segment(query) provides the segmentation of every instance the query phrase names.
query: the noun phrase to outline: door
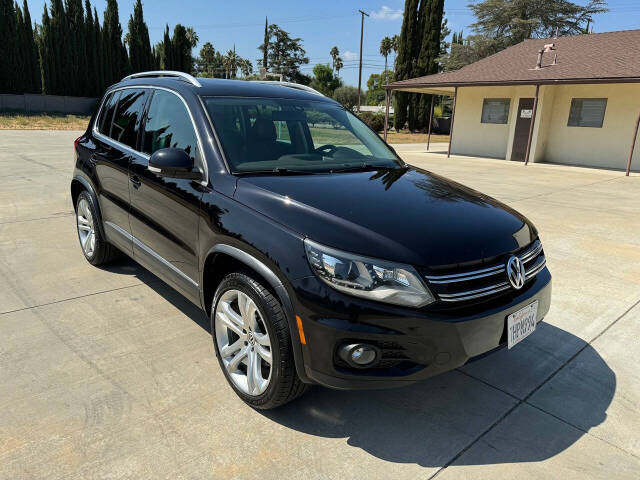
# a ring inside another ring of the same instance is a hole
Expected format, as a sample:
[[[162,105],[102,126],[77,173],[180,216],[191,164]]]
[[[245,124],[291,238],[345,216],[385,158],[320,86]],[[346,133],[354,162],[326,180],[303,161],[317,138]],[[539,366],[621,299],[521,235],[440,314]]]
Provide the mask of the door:
[[[133,237],[134,258],[195,302],[199,303],[197,248],[198,221],[202,187],[199,181],[164,177],[148,168],[148,156],[163,148],[181,148],[191,155],[197,168],[204,171],[195,128],[186,105],[177,94],[164,90],[154,89],[142,127],[140,148],[146,156],[133,159],[130,168],[131,198],[130,220]]]
[[[531,122],[533,114],[534,98],[521,98],[519,102],[517,119],[516,121],[514,137],[511,158],[514,161],[523,161],[525,160]]]
[[[104,103],[97,121],[96,128],[99,134],[95,136],[96,144],[95,151],[91,158],[94,163],[99,184],[98,193],[102,216],[107,240],[125,251],[132,253],[132,247],[130,235],[129,213],[130,199],[128,169],[136,148],[140,116],[146,100],[146,91],[139,89],[126,89],[113,92]]]

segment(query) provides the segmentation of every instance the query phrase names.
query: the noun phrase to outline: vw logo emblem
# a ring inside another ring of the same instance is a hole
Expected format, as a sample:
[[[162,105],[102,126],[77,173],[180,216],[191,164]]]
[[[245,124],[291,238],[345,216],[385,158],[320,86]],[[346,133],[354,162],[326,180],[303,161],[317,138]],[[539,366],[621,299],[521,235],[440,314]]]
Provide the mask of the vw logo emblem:
[[[525,280],[525,268],[522,262],[519,258],[515,256],[511,256],[508,261],[506,267],[507,273],[507,277],[511,285],[517,290],[521,289],[523,287]]]

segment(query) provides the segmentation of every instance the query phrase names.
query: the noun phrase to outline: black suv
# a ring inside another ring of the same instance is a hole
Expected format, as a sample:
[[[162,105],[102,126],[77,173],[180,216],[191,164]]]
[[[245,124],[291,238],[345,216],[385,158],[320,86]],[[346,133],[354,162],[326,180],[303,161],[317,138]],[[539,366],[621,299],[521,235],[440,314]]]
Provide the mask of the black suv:
[[[195,78],[176,72],[149,72],[133,75],[108,89],[85,134],[75,141],[76,165],[71,186],[80,243],[86,259],[94,265],[105,264],[119,249],[165,281],[209,314],[216,353],[227,380],[243,401],[258,409],[272,408],[294,399],[314,383],[341,389],[387,387],[405,385],[460,366],[492,350],[513,345],[533,332],[550,307],[551,278],[537,231],[526,218],[496,200],[434,174],[405,164],[379,136],[340,104],[300,85]]]

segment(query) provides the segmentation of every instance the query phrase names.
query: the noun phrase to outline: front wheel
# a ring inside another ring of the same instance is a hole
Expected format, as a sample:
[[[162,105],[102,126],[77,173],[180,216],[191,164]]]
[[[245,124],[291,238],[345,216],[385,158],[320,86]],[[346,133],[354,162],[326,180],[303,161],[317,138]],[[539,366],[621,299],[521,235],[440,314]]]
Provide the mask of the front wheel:
[[[238,396],[249,405],[258,409],[271,409],[284,404],[303,394],[308,388],[298,377],[295,368],[291,338],[285,314],[278,300],[261,284],[246,274],[242,273],[233,273],[226,276],[219,285],[214,297],[211,318],[213,339],[217,357],[227,380]]]

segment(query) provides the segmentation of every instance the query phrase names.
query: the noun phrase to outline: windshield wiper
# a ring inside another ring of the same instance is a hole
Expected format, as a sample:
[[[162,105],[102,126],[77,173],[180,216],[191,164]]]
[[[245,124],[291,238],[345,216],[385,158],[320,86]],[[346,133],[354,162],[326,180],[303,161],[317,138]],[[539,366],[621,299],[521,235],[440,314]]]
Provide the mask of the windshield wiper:
[[[331,173],[347,172],[356,171],[368,171],[391,170],[402,169],[407,168],[406,165],[391,166],[389,165],[379,165],[363,163],[361,164],[353,165],[345,167],[338,168],[334,168],[328,171]]]
[[[273,169],[257,170],[240,171],[234,173],[241,175],[279,175],[312,175],[318,173],[310,170],[300,170],[285,168],[278,167]]]

